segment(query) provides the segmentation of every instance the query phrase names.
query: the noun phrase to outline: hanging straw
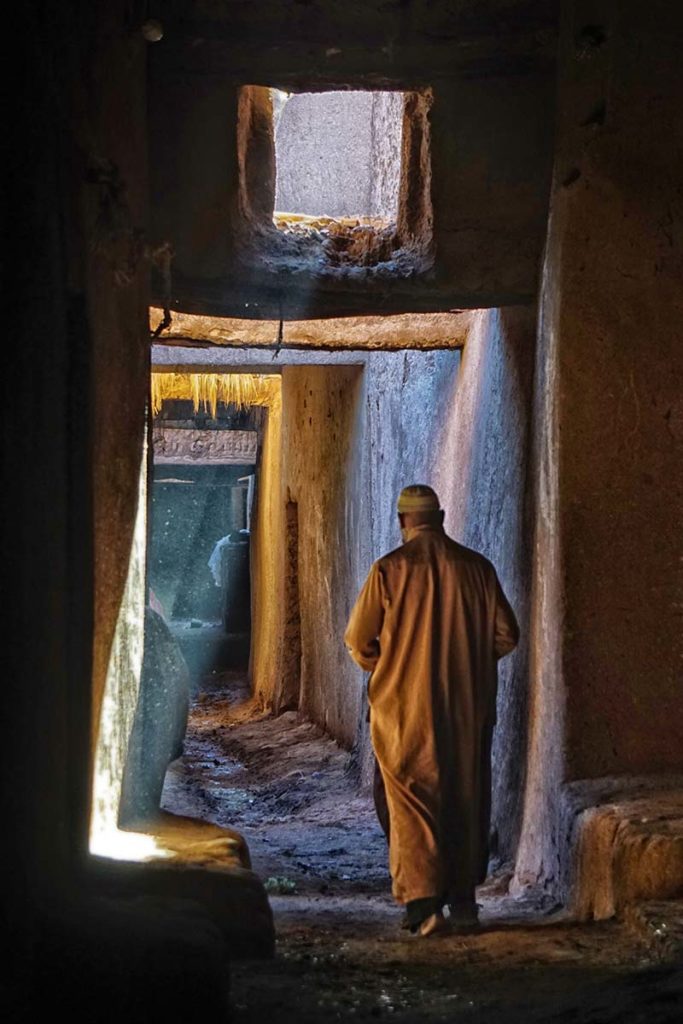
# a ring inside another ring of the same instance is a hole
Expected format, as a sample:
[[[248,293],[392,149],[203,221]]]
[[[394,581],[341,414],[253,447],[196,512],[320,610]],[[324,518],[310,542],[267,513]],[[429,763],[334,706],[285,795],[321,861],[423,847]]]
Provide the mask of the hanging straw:
[[[218,403],[232,404],[239,410],[252,406],[274,407],[280,403],[280,379],[279,375],[223,374],[214,373],[196,374],[164,373],[153,372],[151,386],[152,407],[153,415],[159,415],[164,399],[192,399],[195,413],[202,407],[215,418]]]

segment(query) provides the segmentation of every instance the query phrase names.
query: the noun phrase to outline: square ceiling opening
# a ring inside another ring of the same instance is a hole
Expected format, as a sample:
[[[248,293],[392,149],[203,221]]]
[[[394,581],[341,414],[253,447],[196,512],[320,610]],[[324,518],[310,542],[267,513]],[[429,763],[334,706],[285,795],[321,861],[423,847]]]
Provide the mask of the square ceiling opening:
[[[344,280],[372,288],[375,278],[385,282],[417,276],[433,267],[429,114],[432,90],[416,92],[355,90],[286,93],[274,87],[246,85],[240,88],[237,125],[241,265],[251,280],[265,273],[269,278],[269,288],[277,290],[278,309],[291,300],[292,288],[301,286],[304,308],[310,307],[311,280],[344,290]]]
[[[296,223],[349,219],[378,228],[395,224],[398,216],[404,108],[404,93],[395,91],[364,91],[356,90],[291,93],[271,89],[276,169],[274,223],[280,228],[290,228]]]

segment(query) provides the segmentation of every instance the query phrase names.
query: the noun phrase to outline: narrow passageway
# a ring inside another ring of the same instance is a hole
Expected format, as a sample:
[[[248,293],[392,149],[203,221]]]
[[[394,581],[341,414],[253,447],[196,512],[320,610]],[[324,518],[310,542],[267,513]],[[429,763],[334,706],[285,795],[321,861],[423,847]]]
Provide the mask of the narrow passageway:
[[[388,897],[389,884],[385,842],[369,798],[359,794],[348,753],[313,724],[299,719],[297,712],[286,712],[276,718],[264,713],[250,695],[247,680],[238,673],[223,674],[215,687],[204,689],[194,702],[182,757],[169,767],[162,799],[165,810],[206,819],[225,827],[238,827],[248,843],[254,868],[272,891],[292,892],[312,898],[324,895],[327,902],[351,893]]]
[[[683,210],[680,161],[683,148],[683,3],[585,0],[287,0],[276,2],[69,0],[11,4],[14,62],[8,99],[6,258],[12,279],[3,429],[8,634],[3,743],[4,930],[9,936],[1,1019],[106,1024],[331,1024],[337,1020],[511,1024],[671,1024],[683,1021],[683,724],[680,540],[683,415]],[[422,935],[404,932],[370,795],[374,740],[393,816],[392,877]],[[457,921],[476,923],[473,882],[492,874],[477,891],[482,926],[458,936],[439,906],[445,894]],[[427,536],[403,552],[403,538],[424,526]],[[398,513],[405,488],[422,501]]]
[[[269,889],[276,922],[277,950],[274,961],[235,961],[231,966],[235,1022],[393,1019],[405,1021],[558,1021],[576,1018],[598,1022],[647,1020],[656,1012],[658,1021],[675,1020],[683,989],[683,972],[659,963],[642,941],[617,922],[577,924],[540,892],[516,899],[507,894],[508,876],[503,870],[478,891],[482,922],[479,934],[428,940],[413,937],[400,929],[401,911],[391,897],[385,843],[369,797],[359,793],[350,755],[312,724],[289,712],[273,718],[254,701],[243,676],[226,673],[194,701],[183,756],[169,767],[162,801],[166,810],[202,817],[224,826],[238,827],[249,843],[254,868]]]

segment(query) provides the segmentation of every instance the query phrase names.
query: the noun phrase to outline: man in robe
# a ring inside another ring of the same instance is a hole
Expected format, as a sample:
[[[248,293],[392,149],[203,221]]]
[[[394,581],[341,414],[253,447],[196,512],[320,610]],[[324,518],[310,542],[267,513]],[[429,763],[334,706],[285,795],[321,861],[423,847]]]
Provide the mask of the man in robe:
[[[404,544],[375,562],[356,602],[344,638],[350,654],[361,668],[372,673],[368,685],[371,739],[386,793],[389,816],[389,856],[393,895],[406,907],[407,925],[423,936],[476,926],[475,886],[486,879],[491,785],[491,738],[496,715],[497,661],[515,648],[519,637],[518,625],[491,563],[480,554],[455,542],[444,533],[444,514],[434,490],[424,485],[413,485],[402,490],[397,507]],[[450,921],[442,913],[446,903],[450,910]]]

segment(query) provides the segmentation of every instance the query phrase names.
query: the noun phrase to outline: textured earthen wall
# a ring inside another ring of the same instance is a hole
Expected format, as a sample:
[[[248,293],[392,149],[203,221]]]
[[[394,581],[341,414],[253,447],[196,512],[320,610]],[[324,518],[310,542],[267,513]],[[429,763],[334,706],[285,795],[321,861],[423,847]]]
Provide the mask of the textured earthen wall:
[[[45,1016],[44,991],[31,972],[44,966],[33,952],[41,913],[50,905],[56,934],[60,912],[75,919],[82,863],[87,844],[92,719],[96,718],[131,543],[147,384],[145,335],[146,268],[136,244],[136,231],[144,226],[146,205],[144,69],[146,43],[129,29],[127,4],[70,2],[37,10],[30,4],[17,8],[15,28],[22,52],[16,65],[6,127],[14,141],[4,158],[9,205],[5,233],[11,282],[8,327],[14,340],[6,367],[3,411],[13,428],[3,432],[6,470],[14,492],[4,511],[5,587],[12,593],[6,625],[14,639],[8,651],[5,721],[13,723],[2,746],[5,853],[14,867],[5,895],[11,941],[4,1006],[25,1020]],[[75,969],[60,976],[62,991],[75,984]],[[61,934],[60,952],[68,963],[68,946]],[[52,988],[50,1012],[57,1012]]]
[[[299,547],[298,558],[299,605],[301,622],[301,710],[349,747],[356,736],[360,694],[358,674],[346,654],[343,639],[353,585],[359,574],[359,558],[367,522],[363,499],[363,473],[359,410],[360,367],[286,367],[283,372],[283,482],[288,499],[297,502]]]
[[[434,457],[439,445],[439,420],[454,395],[460,359],[460,351],[431,352],[369,353],[365,356],[364,385],[364,434],[362,443],[367,463],[367,489],[364,497],[368,546],[355,587],[351,582],[350,601],[354,601],[373,561],[402,543],[395,502],[401,489],[409,483],[430,481]],[[362,784],[368,787],[371,783],[374,759],[366,723],[363,719],[359,724],[355,754]],[[368,678],[363,674],[363,687]]]
[[[10,511],[16,518],[8,553],[16,559],[12,606],[19,619],[12,627],[19,657],[11,718],[18,748],[6,777],[16,780],[8,808],[18,800],[23,805],[18,823],[6,828],[22,847],[12,862],[25,866],[25,913],[41,887],[58,901],[87,841],[91,724],[96,725],[116,617],[124,583],[137,500],[137,480],[144,435],[144,404],[147,386],[146,315],[146,268],[138,243],[146,211],[144,39],[128,30],[124,5],[65,3],[33,20],[32,9],[22,10],[18,36],[28,48],[13,88],[17,142],[7,160],[13,211],[6,235],[19,276],[11,289],[17,313],[15,363],[7,366],[6,415],[27,429],[11,432],[7,468],[17,487]],[[16,400],[35,411],[30,418],[10,412]],[[21,395],[24,384],[33,391],[32,399]],[[10,241],[13,226],[19,230],[15,244]]]
[[[554,95],[543,86],[543,76],[528,75],[510,79],[495,77],[436,84],[430,117],[431,138],[432,194],[437,276],[473,294],[472,306],[498,305],[487,296],[522,296],[533,302],[539,259],[546,223],[552,153],[547,144],[553,130]]]
[[[248,86],[239,90],[236,130],[236,147],[239,172],[239,210],[242,222],[242,230],[251,231],[259,227],[269,227],[274,209],[276,174],[272,92],[266,87]]]
[[[252,518],[251,570],[252,629],[250,673],[253,692],[266,705],[278,701],[283,668],[284,614],[283,610],[285,561],[284,556],[284,507],[282,497],[282,414],[280,406],[269,409],[264,430],[257,472],[256,514]]]
[[[146,132],[142,87],[145,50],[136,55],[140,82],[123,90],[113,86],[121,60],[130,59],[128,42],[108,51],[97,63],[97,89],[107,97],[105,120],[100,130],[100,147],[113,167],[102,185],[90,191],[86,199],[89,235],[97,257],[88,261],[86,279],[89,318],[93,340],[92,379],[93,383],[94,463],[95,627],[93,673],[93,729],[97,728],[99,707],[121,598],[126,580],[138,501],[140,468],[143,461],[146,429],[145,412],[149,382],[149,364],[147,312],[149,267],[136,246],[136,239],[144,229],[147,215]],[[119,130],[125,119],[126,132]]]
[[[33,6],[17,9],[16,30],[27,46],[14,74],[6,128],[15,141],[5,155],[5,187],[9,198],[3,232],[10,259],[6,260],[9,324],[15,343],[8,350],[1,408],[11,427],[2,432],[4,474],[12,483],[12,500],[3,503],[3,572],[7,596],[5,628],[15,641],[7,647],[5,671],[9,684],[3,688],[3,721],[11,722],[0,750],[5,855],[13,867],[11,884],[5,890],[5,910],[12,938],[7,974],[11,1001],[13,987],[21,988],[25,959],[34,935],[36,904],[46,893],[63,885],[73,833],[70,818],[67,732],[69,699],[73,690],[84,703],[84,712],[75,716],[74,755],[87,760],[90,650],[87,644],[72,649],[70,633],[76,623],[89,630],[88,602],[92,600],[87,571],[92,552],[84,538],[85,573],[69,563],[74,536],[69,527],[69,476],[88,477],[82,436],[69,437],[68,422],[71,411],[86,411],[69,400],[69,378],[87,380],[89,337],[82,293],[68,297],[63,284],[70,268],[58,202],[75,203],[80,190],[63,190],[61,151],[54,128],[59,98],[47,71],[54,57]],[[77,492],[85,510],[81,525],[87,523],[90,493],[87,485]],[[87,784],[84,780],[77,798],[81,806]],[[64,33],[54,32],[55,47],[63,41]],[[70,601],[70,586],[78,588]]]
[[[540,709],[531,750],[524,842],[518,867],[519,880],[558,881],[558,861],[565,853],[564,838],[557,835],[554,814],[559,768],[562,779],[680,769],[683,756],[680,605],[681,439],[682,424],[680,383],[683,367],[680,339],[683,211],[678,178],[683,150],[680,116],[683,86],[679,49],[681,14],[677,7],[660,1],[646,6],[630,1],[615,5],[564,5],[559,103],[561,110],[550,228],[544,274],[539,345],[538,448],[536,472],[539,483],[535,585],[535,639],[548,657],[535,656],[532,704]]]
[[[356,91],[339,92],[294,94],[286,102],[279,117],[275,131],[277,162],[275,205],[277,210],[334,217],[377,216],[396,220],[403,113],[402,93],[379,93]]]
[[[396,500],[401,489],[409,483],[430,481],[435,458],[442,442],[440,422],[454,397],[460,358],[460,351],[424,353],[410,352],[391,354],[369,354],[367,358],[365,388],[367,444],[370,464],[370,490],[368,496],[372,509],[372,535],[373,560],[402,543],[396,510]]]
[[[433,257],[432,159],[430,112],[433,98],[431,88],[419,92],[413,91],[405,94],[401,149],[400,179],[398,213],[398,234],[405,241],[426,247]]]
[[[432,477],[446,512],[446,530],[452,537],[484,554],[492,561],[520,623],[522,636],[518,649],[500,663],[497,724],[493,744],[493,782],[492,827],[497,832],[499,856],[508,859],[514,854],[520,830],[527,743],[530,553],[528,518],[527,476],[530,408],[536,323],[534,307],[476,312],[473,316],[452,401],[442,407]]]
[[[356,364],[319,365],[314,365],[315,355],[307,356],[309,365],[283,367],[281,504],[270,525],[260,528],[259,544],[279,549],[268,553],[268,565],[284,576],[291,575],[284,556],[287,543],[282,520],[287,505],[295,502],[298,524],[298,583],[301,644],[300,705],[303,711],[348,747],[360,736],[366,769],[369,755],[361,720],[363,676],[352,664],[343,645],[343,634],[353,602],[374,558],[401,543],[395,508],[397,495],[406,482],[428,478],[438,445],[438,424],[446,403],[452,399],[460,356],[458,351],[420,353],[355,353]],[[271,623],[262,634],[269,653],[259,653],[256,633],[253,640],[254,688],[267,703],[289,704],[296,692],[296,682],[280,660],[277,676],[275,650],[283,651],[288,609],[284,609],[278,582],[258,583],[262,600],[279,603],[263,615]],[[272,464],[264,449],[262,480]]]

